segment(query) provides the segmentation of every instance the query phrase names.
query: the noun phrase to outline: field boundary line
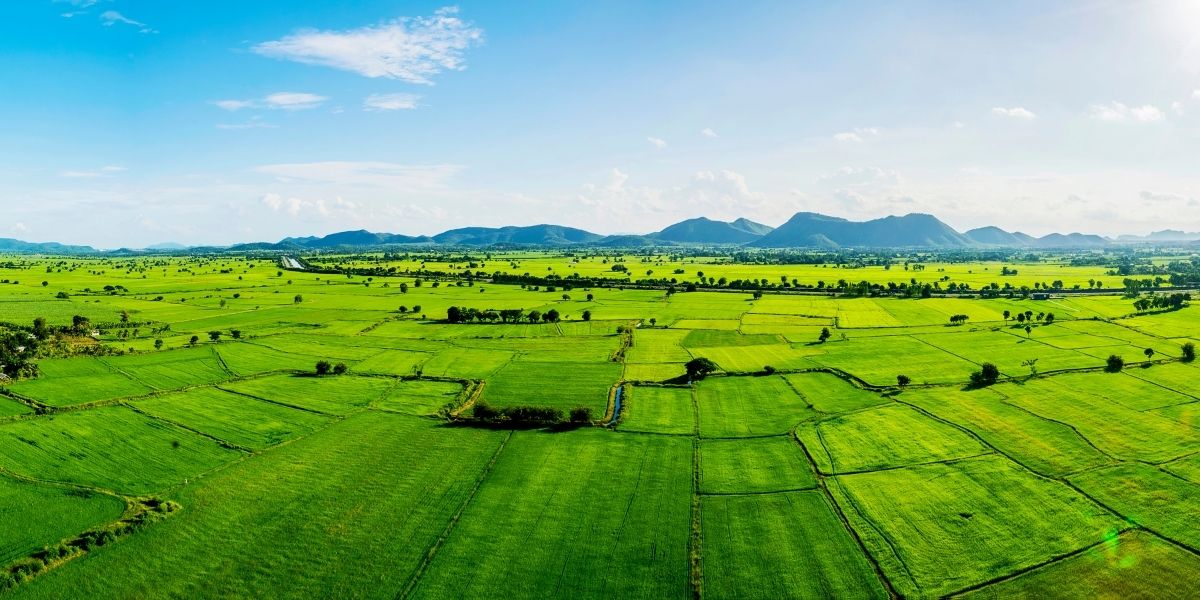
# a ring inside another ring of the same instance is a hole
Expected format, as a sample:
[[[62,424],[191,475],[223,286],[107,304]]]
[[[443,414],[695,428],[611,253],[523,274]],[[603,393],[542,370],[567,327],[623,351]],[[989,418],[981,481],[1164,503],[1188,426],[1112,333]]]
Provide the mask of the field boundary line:
[[[860,552],[872,566],[877,578],[882,584],[885,590],[891,598],[900,598],[901,596],[883,570],[876,557],[871,553],[858,531],[852,526],[843,509],[837,502],[828,488],[828,484],[825,477],[820,474],[807,446],[797,437],[793,435],[793,439],[800,447],[806,459],[813,470],[817,481],[817,489],[821,491],[826,501],[840,522],[856,543]],[[908,572],[907,566],[896,556],[898,563]],[[896,549],[892,547],[893,555]],[[911,573],[908,579],[912,579]]]
[[[472,488],[451,518],[443,532],[430,546],[421,562],[405,587],[395,598],[399,599],[408,599],[415,590],[420,580],[447,539],[484,482],[493,469],[501,454],[515,433],[510,430],[507,435],[501,440],[491,458],[477,478]]]
[[[702,508],[700,491],[702,462],[699,437],[692,437],[692,482],[691,517],[689,541],[689,580],[694,600],[701,600],[703,596],[703,578],[702,551],[703,541],[702,518]]]
[[[1083,554],[1093,549],[1109,543],[1109,539],[1102,539],[1096,542],[1089,544],[1066,553],[1054,556],[1040,563],[1022,568],[1010,573],[968,586],[941,596],[945,598],[954,598],[1002,582],[1020,577],[1027,574]],[[1117,538],[1131,531],[1140,531],[1140,527],[1128,527],[1117,531]]]
[[[710,492],[701,491],[697,494],[702,497],[727,497],[756,496],[782,494],[819,491],[818,486],[814,485],[809,487],[786,489],[762,491],[736,492]]]
[[[156,420],[201,436],[211,440],[228,449],[239,451],[252,454],[255,450],[229,441],[187,425],[168,418],[153,414],[141,408],[135,406],[131,403],[122,403],[122,405],[139,414],[151,419]]]
[[[343,417],[346,415],[340,415],[332,413],[328,413],[309,408],[278,401],[235,390],[224,388],[217,385],[216,388],[227,393],[238,395],[260,401],[324,416],[329,417]]]

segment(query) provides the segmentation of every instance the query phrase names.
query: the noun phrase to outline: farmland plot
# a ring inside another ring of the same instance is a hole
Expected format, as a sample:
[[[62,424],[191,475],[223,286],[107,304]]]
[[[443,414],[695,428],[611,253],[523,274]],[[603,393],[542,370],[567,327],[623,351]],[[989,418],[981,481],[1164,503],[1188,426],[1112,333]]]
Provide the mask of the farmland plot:
[[[700,492],[706,494],[737,494],[788,491],[814,488],[816,484],[815,476],[800,446],[788,436],[762,438],[705,440],[701,443]]]
[[[123,501],[114,496],[67,488],[41,485],[0,477],[0,544],[0,565],[5,565],[46,546],[52,546],[60,541],[95,526],[117,520],[125,508]]]
[[[227,392],[214,388],[200,388],[185,392],[155,397],[137,402],[134,406],[144,412],[191,429],[197,430],[226,442],[253,449],[261,449],[313,431],[328,424],[328,418],[316,414],[262,401],[243,395]]]
[[[816,417],[817,413],[780,376],[763,377],[714,377],[703,380],[695,387],[699,414],[700,436],[705,437],[748,437],[783,434],[800,422]]]
[[[625,386],[623,402],[624,418],[619,427],[623,431],[692,435],[697,427],[691,389],[684,387],[631,386]]]
[[[842,476],[829,479],[831,492],[898,592],[913,596],[941,596],[1030,567],[1101,541],[1124,527],[1122,521],[1067,486],[1028,473],[1002,457],[991,456],[945,464],[935,464]]]
[[[510,439],[491,473],[434,558],[415,590],[415,598],[500,596],[517,597],[558,595],[575,598],[606,597],[682,597],[688,594],[688,540],[690,516],[692,444],[680,437],[581,431],[565,434],[518,432]]]

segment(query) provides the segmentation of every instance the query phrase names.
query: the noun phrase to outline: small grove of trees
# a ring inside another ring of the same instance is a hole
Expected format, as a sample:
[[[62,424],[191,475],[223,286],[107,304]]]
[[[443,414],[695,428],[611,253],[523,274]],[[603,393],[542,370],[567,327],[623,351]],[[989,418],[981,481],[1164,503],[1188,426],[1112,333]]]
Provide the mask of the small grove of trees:
[[[452,306],[447,309],[447,322],[460,324],[475,323],[514,323],[526,322],[533,323],[542,322],[549,323],[561,321],[561,314],[555,309],[550,309],[544,313],[534,310],[527,313],[522,309],[482,310],[473,308]],[[591,312],[586,310],[584,320],[590,320]]]
[[[319,376],[323,376],[331,374],[336,375],[341,375],[346,373],[348,369],[347,364],[339,362],[335,366],[328,361],[322,360],[316,363],[315,368],[315,373]]]
[[[1000,374],[998,367],[992,363],[983,363],[980,370],[972,373],[969,378],[969,383],[971,387],[976,388],[988,386],[997,382]]]
[[[703,357],[693,359],[685,364],[685,369],[690,380],[698,380],[702,379],[709,374],[718,370],[717,364],[710,359]]]
[[[1149,310],[1177,310],[1187,305],[1191,298],[1190,294],[1186,293],[1174,293],[1172,294],[1157,294],[1140,298],[1133,303],[1134,308],[1139,312],[1145,312]]]
[[[964,314],[956,314],[949,317],[949,321],[951,325],[960,325],[964,324],[968,321],[970,317]]]
[[[563,411],[555,407],[533,406],[516,406],[494,407],[483,401],[479,401],[472,408],[472,416],[475,420],[489,423],[523,425],[550,425],[562,423],[565,419]],[[590,422],[591,410],[585,407],[577,407],[571,411],[572,422]],[[576,418],[584,419],[581,421],[575,421]]]

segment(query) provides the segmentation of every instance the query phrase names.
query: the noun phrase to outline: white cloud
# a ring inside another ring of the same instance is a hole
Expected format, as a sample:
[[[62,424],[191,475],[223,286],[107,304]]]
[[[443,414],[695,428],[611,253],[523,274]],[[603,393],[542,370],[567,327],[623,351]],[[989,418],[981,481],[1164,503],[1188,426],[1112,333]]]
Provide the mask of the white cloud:
[[[1171,109],[1174,114],[1181,116],[1185,114],[1183,102],[1175,101],[1171,105]]]
[[[663,149],[667,147],[667,142],[661,138],[653,137],[646,137],[647,141],[657,149]]]
[[[991,111],[994,115],[1023,120],[1032,120],[1036,118],[1036,114],[1026,108],[1017,106],[1019,107],[994,107]]]
[[[1131,120],[1139,122],[1154,122],[1163,120],[1165,115],[1162,110],[1152,105],[1147,105],[1131,107],[1116,101],[1114,101],[1106,105],[1093,105],[1089,107],[1088,114],[1091,118],[1104,121],[1119,122]]]
[[[235,111],[250,108],[284,110],[290,111],[314,109],[322,105],[328,98],[317,94],[298,92],[277,92],[266,96],[260,99],[250,99],[244,100],[230,99],[214,101],[211,103],[224,110]]]
[[[124,167],[112,165],[92,169],[64,171],[60,173],[61,177],[80,179],[105,178],[112,177],[121,172],[126,170]]]
[[[458,17],[456,7],[438,9],[431,17],[402,18],[367,27],[343,31],[302,30],[278,40],[261,43],[253,47],[253,51],[263,56],[350,71],[367,77],[396,79],[419,84],[433,84],[432,78],[445,70],[465,70],[465,51],[483,40],[483,31]]]
[[[1192,92],[1192,98],[1196,100],[1200,100],[1200,89],[1197,89]]]
[[[859,143],[863,142],[866,138],[876,136],[880,134],[880,129],[873,127],[856,128],[852,131],[836,133],[833,137],[833,139],[840,142]]]
[[[711,128],[704,128],[701,132],[702,135],[709,138],[715,138],[719,137],[717,133]]]
[[[369,111],[387,111],[416,109],[421,96],[415,94],[401,93],[393,93],[391,94],[371,94],[364,99],[364,108]]]
[[[100,19],[103,26],[110,27],[118,23],[133,26],[139,28],[139,33],[155,33],[157,32],[143,23],[129,18],[117,11],[113,10],[108,10],[100,14]]]
[[[291,183],[332,184],[337,186],[379,188],[395,191],[426,191],[443,188],[448,180],[463,169],[457,165],[406,165],[383,162],[328,161],[324,162],[264,165],[254,168],[255,172],[274,176],[280,182]]]
[[[265,106],[272,109],[293,110],[304,110],[317,108],[328,99],[319,95],[309,93],[287,92],[279,92],[266,96],[263,100]]]
[[[338,196],[329,201],[322,199],[304,199],[292,196],[285,197],[274,192],[265,194],[261,197],[260,202],[275,212],[285,213],[295,218],[300,218],[306,216],[316,216],[321,218],[338,217],[355,219],[359,217],[358,210],[358,204]]]
[[[960,129],[965,128],[966,124],[960,121],[956,121],[952,124],[955,129]]]

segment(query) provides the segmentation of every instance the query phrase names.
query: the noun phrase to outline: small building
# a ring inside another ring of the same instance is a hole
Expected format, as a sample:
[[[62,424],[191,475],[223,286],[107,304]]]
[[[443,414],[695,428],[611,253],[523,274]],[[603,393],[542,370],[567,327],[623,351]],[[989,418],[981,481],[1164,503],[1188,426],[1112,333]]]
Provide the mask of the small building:
[[[1050,300],[1050,294],[1043,292],[1036,292],[1032,294],[1032,300]]]

